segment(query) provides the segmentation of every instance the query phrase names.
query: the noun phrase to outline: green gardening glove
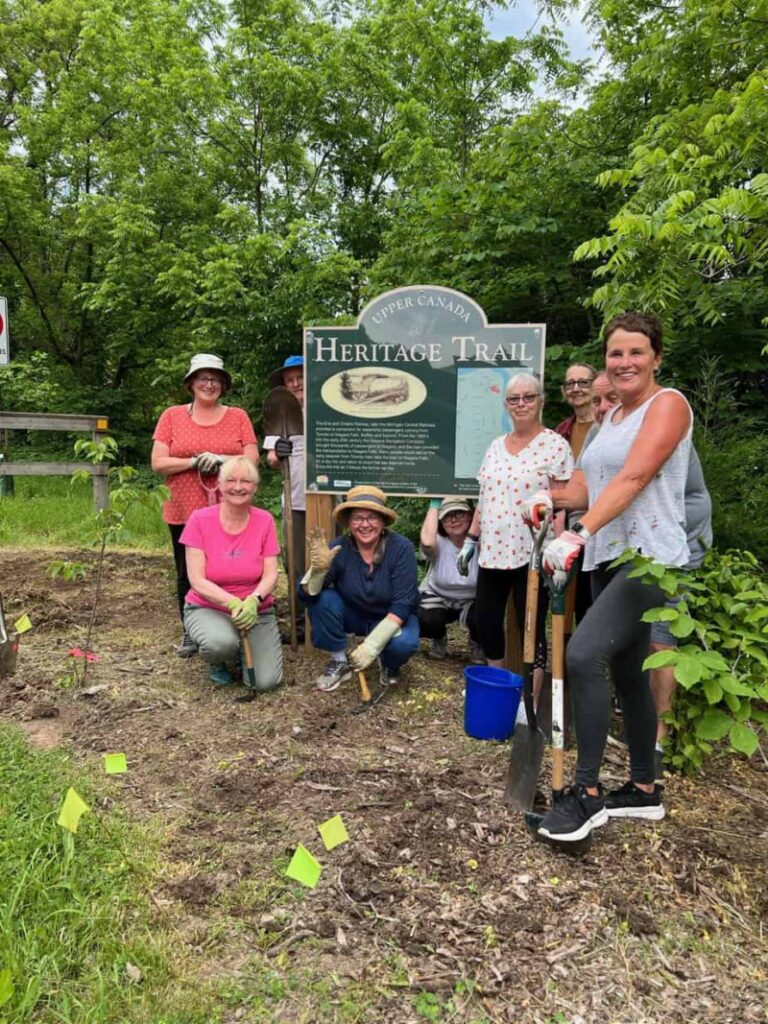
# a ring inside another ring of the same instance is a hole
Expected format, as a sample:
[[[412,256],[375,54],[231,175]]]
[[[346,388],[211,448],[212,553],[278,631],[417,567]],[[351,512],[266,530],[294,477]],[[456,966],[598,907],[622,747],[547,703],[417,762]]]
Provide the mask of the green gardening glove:
[[[228,605],[234,624],[241,630],[249,630],[255,626],[259,617],[259,605],[255,596],[251,595],[243,601],[233,601]],[[240,607],[232,607],[236,604]]]

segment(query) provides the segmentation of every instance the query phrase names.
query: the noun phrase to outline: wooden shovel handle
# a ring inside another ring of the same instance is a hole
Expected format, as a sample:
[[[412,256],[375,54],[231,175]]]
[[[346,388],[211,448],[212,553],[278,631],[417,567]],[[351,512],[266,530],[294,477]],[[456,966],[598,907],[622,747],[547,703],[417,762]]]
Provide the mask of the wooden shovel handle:
[[[357,673],[362,699],[365,702],[370,702],[372,698],[365,674],[362,670]]]
[[[254,666],[252,652],[247,630],[244,629],[240,631],[242,640],[242,647],[246,670],[253,671]]]

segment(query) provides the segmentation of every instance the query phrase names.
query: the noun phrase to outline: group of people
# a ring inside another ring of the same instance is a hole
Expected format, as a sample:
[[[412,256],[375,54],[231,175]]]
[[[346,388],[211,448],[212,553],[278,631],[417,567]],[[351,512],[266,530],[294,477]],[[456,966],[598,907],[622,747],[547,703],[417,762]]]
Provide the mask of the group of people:
[[[477,507],[463,497],[432,498],[421,528],[420,547],[430,567],[420,587],[413,544],[393,529],[397,516],[379,487],[355,486],[333,511],[340,535],[329,540],[317,529],[308,540],[309,558],[293,582],[309,616],[313,644],[330,658],[314,685],[327,693],[378,661],[383,685],[397,685],[402,667],[427,637],[434,657],[446,655],[446,626],[457,621],[467,627],[471,659],[502,667],[505,653],[504,618],[510,593],[522,635],[533,530],[552,515],[555,528],[543,551],[543,569],[560,580],[580,566],[574,591],[576,627],[566,651],[578,748],[575,780],[539,826],[543,837],[564,842],[579,840],[614,816],[663,818],[662,788],[657,782],[658,743],[666,726],[656,713],[668,709],[675,680],[668,671],[651,686],[642,665],[649,652],[676,643],[661,623],[652,630],[643,613],[667,602],[659,587],[633,579],[628,565],[612,565],[623,550],[634,549],[666,566],[693,567],[711,543],[710,503],[692,441],[693,415],[686,398],[656,380],[663,356],[661,324],[652,314],[628,313],[609,321],[603,332],[604,372],[581,363],[568,368],[562,392],[573,413],[553,430],[544,427],[542,382],[525,372],[511,377],[503,399],[513,429],[492,441],[479,468]],[[232,381],[218,356],[197,355],[184,379],[192,401],[163,412],[155,431],[152,466],[166,477],[172,495],[164,510],[173,542],[183,634],[179,654],[201,653],[209,663],[211,680],[221,685],[234,681],[241,633],[251,640],[258,690],[274,689],[282,679],[282,654],[274,607],[279,549],[274,519],[252,503],[259,483],[257,441],[244,411],[220,404]],[[598,779],[611,716],[611,679],[623,713],[631,776],[623,787],[605,794]],[[297,462],[292,478],[303,480],[303,437],[265,439],[270,467],[289,457]],[[303,364],[295,355],[270,380],[291,389],[303,406]],[[540,678],[546,663],[544,594],[537,609],[536,667]],[[303,487],[295,492],[294,511],[303,512]],[[298,550],[304,551],[303,515]],[[359,639],[348,652],[349,634]]]

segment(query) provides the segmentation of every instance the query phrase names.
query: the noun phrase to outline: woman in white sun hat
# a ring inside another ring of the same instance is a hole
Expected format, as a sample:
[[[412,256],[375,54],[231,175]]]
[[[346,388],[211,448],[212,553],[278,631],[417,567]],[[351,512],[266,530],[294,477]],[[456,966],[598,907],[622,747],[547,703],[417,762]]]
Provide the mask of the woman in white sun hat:
[[[257,467],[259,461],[257,439],[250,419],[243,409],[222,405],[221,400],[231,386],[231,377],[219,356],[201,352],[193,356],[184,379],[185,386],[191,397],[191,402],[169,407],[160,416],[154,432],[151,459],[152,469],[163,476],[171,494],[163,509],[163,516],[171,535],[176,569],[179,612],[183,622],[185,596],[190,588],[186,566],[185,549],[179,538],[192,512],[218,502],[218,470],[230,456],[244,455]],[[181,642],[176,651],[181,658],[196,654],[197,648],[184,629]]]

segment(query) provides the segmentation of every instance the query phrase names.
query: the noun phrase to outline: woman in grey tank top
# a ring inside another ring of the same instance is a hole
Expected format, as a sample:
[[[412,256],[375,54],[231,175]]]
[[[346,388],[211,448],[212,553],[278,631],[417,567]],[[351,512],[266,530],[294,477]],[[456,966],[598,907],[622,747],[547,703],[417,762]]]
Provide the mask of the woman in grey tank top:
[[[543,838],[557,842],[578,841],[612,817],[663,818],[662,788],[655,783],[656,712],[643,662],[649,650],[650,625],[641,620],[646,610],[665,604],[660,588],[629,578],[629,567],[610,568],[611,562],[627,548],[634,548],[665,565],[683,566],[688,560],[685,521],[684,494],[692,432],[692,412],[684,396],[672,389],[662,389],[655,379],[662,359],[662,327],[656,316],[629,312],[610,321],[603,332],[606,370],[620,403],[604,417],[599,433],[584,454],[582,467],[558,496],[588,509],[580,522],[544,547],[543,564],[546,572],[564,575],[584,548],[586,568],[591,570],[594,603],[576,630],[567,648],[567,668],[573,696],[578,752],[575,780],[542,821],[539,831]],[[604,794],[598,779],[611,716],[609,672],[619,692],[630,756],[630,780],[620,789]]]

